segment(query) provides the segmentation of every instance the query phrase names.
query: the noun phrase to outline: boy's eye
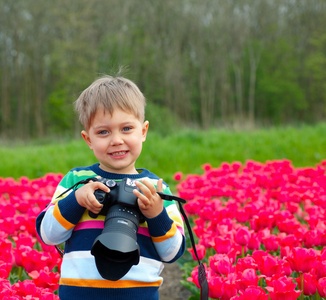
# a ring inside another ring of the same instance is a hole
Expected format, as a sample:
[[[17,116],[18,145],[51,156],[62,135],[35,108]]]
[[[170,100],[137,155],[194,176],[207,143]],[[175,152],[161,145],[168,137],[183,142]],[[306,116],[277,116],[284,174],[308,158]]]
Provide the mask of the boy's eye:
[[[129,127],[125,127],[121,130],[125,132],[132,130],[131,129],[133,128]]]
[[[100,130],[98,134],[100,135],[104,135],[108,134],[108,131],[106,130],[102,130],[101,132]]]

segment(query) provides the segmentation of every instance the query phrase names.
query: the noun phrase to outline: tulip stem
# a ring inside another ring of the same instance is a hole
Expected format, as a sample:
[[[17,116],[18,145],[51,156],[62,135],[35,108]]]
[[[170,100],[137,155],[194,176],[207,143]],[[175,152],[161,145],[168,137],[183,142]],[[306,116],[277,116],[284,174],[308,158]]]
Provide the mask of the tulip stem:
[[[17,273],[18,277],[18,280],[21,281],[22,273],[23,272],[23,268],[20,266],[18,269],[18,275]]]
[[[302,300],[304,299],[304,293],[303,295],[304,287],[303,286],[304,282],[303,277],[303,273],[300,274],[301,280],[301,286],[302,290],[301,297]]]

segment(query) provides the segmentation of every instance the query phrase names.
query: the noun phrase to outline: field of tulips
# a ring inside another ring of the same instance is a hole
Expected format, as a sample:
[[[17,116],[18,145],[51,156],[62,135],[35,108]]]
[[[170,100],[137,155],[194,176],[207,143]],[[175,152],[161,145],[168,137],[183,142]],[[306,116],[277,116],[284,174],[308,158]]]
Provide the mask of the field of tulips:
[[[193,229],[198,239],[196,247],[201,259],[205,263],[211,298],[225,300],[264,300],[319,299],[326,296],[326,160],[313,167],[296,168],[287,160],[262,162],[248,161],[244,164],[237,162],[221,164],[217,169],[208,164],[203,165],[203,175],[187,175],[184,179],[181,173],[175,174],[179,196],[187,200],[184,208],[194,221]],[[48,174],[41,178],[31,180],[25,177],[15,180],[11,178],[0,178],[0,300],[36,299],[43,300],[58,300],[57,292],[61,260],[60,256],[53,246],[47,246],[37,239],[35,224],[36,217],[50,201],[56,187],[63,175],[57,174]],[[187,272],[188,280],[187,284],[196,294],[199,290],[196,266]]]
[[[59,300],[57,293],[61,260],[60,256],[57,251],[53,246],[47,246],[37,239],[35,224],[36,217],[45,207],[50,202],[55,189],[62,177],[61,175],[52,174],[48,174],[44,177],[33,180],[23,177],[16,181],[11,178],[0,178],[0,300],[7,300],[33,299],[46,300]]]
[[[203,165],[204,175],[189,175],[182,181],[182,173],[175,174],[175,179],[181,182],[177,185],[179,196],[187,200],[185,211],[194,218],[194,231],[198,239],[197,249],[200,257],[205,263],[211,298],[225,300],[265,300],[319,299],[326,296],[326,200],[326,161],[322,161],[316,167],[294,168],[289,160],[261,162],[248,161],[243,165],[237,162],[230,164],[224,163],[217,169],[208,164]],[[195,267],[189,274],[188,282],[198,287],[198,276]]]

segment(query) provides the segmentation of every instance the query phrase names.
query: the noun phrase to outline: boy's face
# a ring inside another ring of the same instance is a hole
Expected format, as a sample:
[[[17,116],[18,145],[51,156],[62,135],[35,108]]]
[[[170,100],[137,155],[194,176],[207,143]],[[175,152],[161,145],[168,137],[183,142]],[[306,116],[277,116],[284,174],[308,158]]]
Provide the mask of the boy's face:
[[[143,123],[131,113],[125,112],[119,109],[115,109],[112,115],[108,112],[102,109],[98,109],[93,119],[89,129],[86,131],[82,131],[82,136],[94,153],[100,164],[100,168],[108,172],[126,174],[137,174],[135,163],[141,152],[142,148],[142,144],[146,139],[149,124],[147,120]]]

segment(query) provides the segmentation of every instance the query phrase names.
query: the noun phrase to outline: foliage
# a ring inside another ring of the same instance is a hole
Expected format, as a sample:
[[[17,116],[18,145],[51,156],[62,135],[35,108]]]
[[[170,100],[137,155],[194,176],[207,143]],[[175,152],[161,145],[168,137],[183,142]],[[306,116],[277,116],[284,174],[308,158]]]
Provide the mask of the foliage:
[[[319,122],[325,118],[325,35],[326,5],[324,0],[260,0],[227,1],[221,0],[185,0],[133,1],[101,0],[91,1],[83,0],[63,1],[18,0],[14,1],[0,0],[0,68],[0,137],[7,140],[18,139],[43,138],[52,133],[73,135],[79,132],[80,126],[73,112],[72,104],[79,94],[100,74],[114,74],[119,66],[127,66],[128,70],[123,75],[135,81],[148,99],[151,118],[160,119],[159,111],[168,117],[161,130],[164,134],[171,127],[170,122],[176,119],[178,123],[207,129],[216,124],[225,126],[247,122],[254,124],[291,124],[302,121],[310,123]]]
[[[296,167],[314,165],[325,157],[326,141],[326,124],[322,123],[315,126],[285,127],[277,127],[268,129],[241,131],[221,129],[213,129],[205,131],[190,129],[185,130],[177,129],[170,135],[164,136],[150,130],[146,141],[143,146],[143,151],[137,162],[137,168],[146,167],[161,177],[174,188],[173,174],[178,171],[188,174],[202,172],[200,166],[208,161],[214,164],[225,162],[239,161],[243,163],[249,159],[263,162],[269,159],[290,159]],[[18,178],[25,175],[31,178],[41,177],[50,172],[60,173],[64,174],[73,167],[89,165],[95,163],[96,159],[83,140],[60,139],[56,140],[52,138],[25,143],[3,143],[0,147],[0,156],[5,158],[0,165],[0,173],[2,177],[9,177]]]

